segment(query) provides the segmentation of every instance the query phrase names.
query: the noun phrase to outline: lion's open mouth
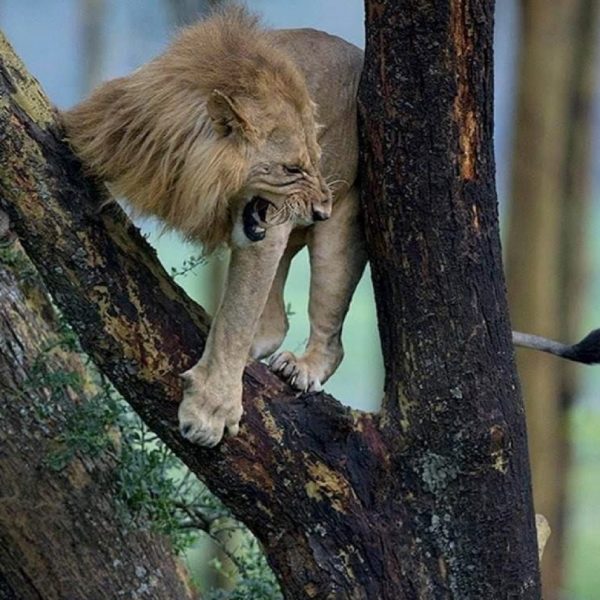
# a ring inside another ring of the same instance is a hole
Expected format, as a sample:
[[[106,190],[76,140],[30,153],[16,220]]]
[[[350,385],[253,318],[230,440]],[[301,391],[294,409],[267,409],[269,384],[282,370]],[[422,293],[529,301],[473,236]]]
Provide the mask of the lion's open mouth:
[[[246,205],[243,212],[243,229],[246,236],[251,242],[256,242],[265,238],[267,222],[266,223],[268,209],[273,203],[259,196],[254,196]]]

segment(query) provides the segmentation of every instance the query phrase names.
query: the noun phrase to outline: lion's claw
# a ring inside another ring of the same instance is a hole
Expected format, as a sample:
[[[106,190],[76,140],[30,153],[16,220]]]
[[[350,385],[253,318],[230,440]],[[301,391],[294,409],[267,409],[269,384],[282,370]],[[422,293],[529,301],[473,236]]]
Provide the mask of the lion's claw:
[[[322,390],[322,386],[321,382],[323,378],[322,369],[319,365],[315,365],[306,357],[296,357],[292,352],[282,352],[272,357],[269,365],[271,369],[285,380],[293,387],[304,392],[318,392]]]
[[[213,426],[196,422],[186,421],[182,421],[180,424],[180,432],[183,437],[189,441],[196,444],[207,447],[214,447],[219,443],[223,436],[223,426],[217,423]]]

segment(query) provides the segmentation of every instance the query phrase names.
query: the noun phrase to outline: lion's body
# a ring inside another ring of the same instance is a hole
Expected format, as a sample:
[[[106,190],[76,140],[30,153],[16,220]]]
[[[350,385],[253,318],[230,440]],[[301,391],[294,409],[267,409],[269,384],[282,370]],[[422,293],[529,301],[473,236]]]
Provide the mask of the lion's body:
[[[257,359],[277,350],[288,330],[283,301],[283,288],[292,257],[305,243],[311,255],[310,338],[304,356],[282,353],[273,360],[273,368],[302,390],[315,390],[332,374],[342,358],[341,328],[352,294],[366,263],[362,231],[358,221],[356,95],[362,62],[362,51],[338,38],[313,30],[264,31],[244,10],[234,7],[184,31],[165,53],[130,75],[104,84],[87,100],[64,115],[70,142],[93,172],[124,194],[139,213],[154,215],[210,250],[225,242],[234,246],[227,287],[200,363],[188,372],[189,386],[180,410],[181,431],[190,439],[210,446],[220,440],[225,426],[235,432],[241,415],[241,373],[249,353]]]
[[[271,31],[269,35],[275,42],[294,62],[303,74],[311,97],[318,107],[317,118],[320,127],[318,139],[322,151],[321,170],[327,181],[338,180],[347,184],[334,187],[338,197],[344,195],[357,178],[358,142],[356,107],[356,96],[362,68],[363,54],[361,50],[338,37],[323,32],[309,29]]]

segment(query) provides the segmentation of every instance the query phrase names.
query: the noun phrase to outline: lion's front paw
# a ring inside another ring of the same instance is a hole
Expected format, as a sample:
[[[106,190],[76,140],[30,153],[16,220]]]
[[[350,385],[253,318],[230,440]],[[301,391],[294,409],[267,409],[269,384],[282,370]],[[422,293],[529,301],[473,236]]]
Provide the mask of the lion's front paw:
[[[269,363],[271,369],[295,388],[305,392],[317,392],[322,390],[322,383],[326,380],[330,373],[326,373],[323,368],[323,364],[307,355],[301,357],[297,357],[291,352],[284,351],[274,356]]]
[[[229,386],[211,382],[202,368],[196,367],[180,375],[184,382],[184,396],[178,410],[179,428],[182,436],[192,442],[203,446],[212,447],[216,446],[222,438],[225,431],[230,435],[236,435],[239,430],[239,423],[243,412],[241,399],[242,393],[241,381],[239,385]]]

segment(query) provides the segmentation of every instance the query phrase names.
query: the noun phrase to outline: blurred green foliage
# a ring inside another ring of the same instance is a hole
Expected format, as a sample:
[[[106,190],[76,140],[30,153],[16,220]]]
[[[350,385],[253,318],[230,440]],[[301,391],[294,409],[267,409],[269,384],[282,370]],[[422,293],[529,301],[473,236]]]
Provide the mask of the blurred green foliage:
[[[598,467],[600,463],[600,414],[583,406],[577,406],[572,410],[570,428],[574,452],[573,466],[570,473],[569,528],[566,551],[567,562],[566,566],[567,578],[564,593],[565,600],[596,600],[600,595],[600,471]]]

